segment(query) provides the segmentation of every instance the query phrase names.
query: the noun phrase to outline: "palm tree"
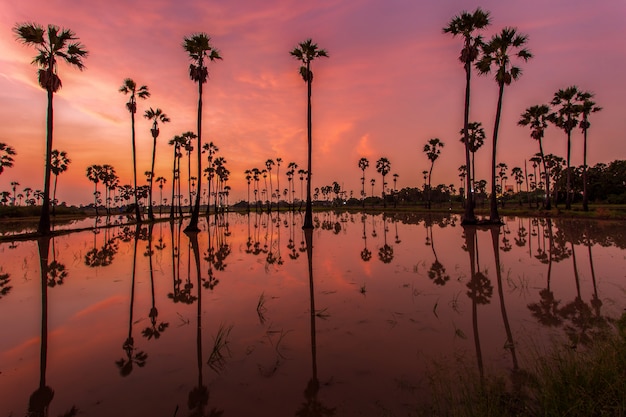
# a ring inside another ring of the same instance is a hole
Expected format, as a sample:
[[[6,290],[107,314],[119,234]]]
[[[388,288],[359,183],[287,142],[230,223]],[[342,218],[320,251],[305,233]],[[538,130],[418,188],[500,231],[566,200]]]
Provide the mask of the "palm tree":
[[[96,216],[98,216],[98,193],[97,186],[100,181],[102,174],[103,166],[96,164],[94,164],[87,167],[86,171],[86,175],[88,179],[94,183],[94,203],[96,212]]]
[[[576,99],[581,103],[581,107],[582,119],[579,125],[583,133],[584,138],[583,151],[583,210],[588,212],[587,173],[587,132],[590,125],[588,120],[589,114],[597,112],[603,109],[595,104],[591,99],[595,96],[589,92],[584,92],[580,91],[577,95]]]
[[[273,198],[273,194],[272,175],[271,176],[272,166],[276,164],[275,163],[272,159],[268,159],[265,163],[269,177],[270,187],[269,191],[270,197],[270,203],[268,206],[268,210],[271,210],[271,206]]]
[[[183,45],[184,50],[188,53],[191,63],[189,67],[189,73],[190,79],[198,84],[197,136],[197,172],[198,182],[195,202],[190,222],[185,229],[186,232],[199,232],[198,224],[201,190],[202,164],[201,154],[202,144],[202,106],[203,84],[207,82],[208,76],[208,70],[205,64],[205,59],[209,59],[211,62],[222,59],[218,50],[213,47],[210,42],[210,37],[205,33],[197,33],[184,38]]]
[[[55,213],[56,201],[56,195],[58,176],[59,175],[67,170],[69,165],[71,161],[67,156],[67,152],[54,149],[51,154],[51,170],[55,177],[53,191],[53,196],[52,200],[53,204],[52,211],[52,215],[56,214]]]
[[[311,62],[319,57],[328,57],[327,51],[323,49],[318,49],[317,44],[313,43],[311,39],[308,39],[303,42],[299,43],[298,47],[294,48],[290,53],[295,59],[301,61],[302,65],[299,71],[303,79],[307,84],[307,141],[308,145],[307,188],[307,196],[305,216],[303,227],[305,229],[313,229],[312,214],[311,189],[312,162],[312,125],[311,90],[313,78],[313,73],[310,68]]]
[[[549,107],[546,105],[535,105],[526,109],[526,111],[521,115],[521,119],[518,121],[518,125],[523,126],[530,126],[531,132],[530,137],[538,141],[540,150],[540,159],[544,168],[544,172],[547,172],[546,162],[544,156],[543,146],[542,141],[547,124],[550,111]],[[550,198],[549,181],[546,181],[546,189],[545,210],[551,210]]]
[[[479,50],[483,43],[480,35],[473,34],[479,30],[484,28],[490,24],[490,19],[489,12],[478,8],[472,13],[463,11],[460,15],[453,17],[447,26],[443,28],[443,33],[450,33],[454,38],[458,35],[463,36],[464,40],[464,45],[459,56],[459,60],[463,63],[466,75],[466,79],[463,134],[464,135],[466,167],[470,168],[470,157],[468,127],[469,123],[470,91],[471,67],[472,63],[478,58]],[[466,191],[467,199],[463,221],[464,224],[473,224],[477,221],[474,213],[473,192],[473,185],[469,174],[467,176]]]
[[[386,202],[385,187],[386,183],[385,180],[385,176],[389,173],[390,169],[390,161],[385,157],[381,157],[376,163],[376,171],[382,175],[382,196],[384,204],[384,207],[386,207]]]
[[[180,203],[180,160],[182,157],[181,147],[184,145],[185,139],[179,135],[175,135],[168,143],[169,145],[174,146],[173,150],[174,152],[172,178],[172,194],[170,212],[170,219],[173,220],[175,216],[175,200],[177,193],[179,196],[179,201]],[[179,211],[182,218],[182,211],[179,204]],[[178,193],[176,192],[178,189]]]
[[[468,124],[468,138],[469,142],[468,146],[471,154],[471,170],[469,171],[471,174],[471,180],[467,183],[471,184],[473,190],[475,183],[475,152],[483,146],[486,135],[483,128],[481,122],[472,122]],[[463,128],[459,133],[463,135],[460,140],[465,144],[465,133]],[[472,200],[475,205],[474,199]]]
[[[423,151],[431,162],[431,165],[428,176],[428,208],[431,209],[431,184],[432,172],[435,162],[438,158],[444,145],[439,138],[431,138],[424,147]]]
[[[369,166],[369,162],[367,158],[363,157],[358,161],[358,166],[362,171],[362,175],[361,179],[362,185],[362,192],[361,192],[363,208],[365,204],[365,171]]]
[[[88,54],[81,43],[76,41],[78,39],[73,31],[66,29],[61,29],[54,25],[48,25],[47,30],[42,26],[32,23],[15,25],[14,30],[19,41],[27,45],[34,46],[38,53],[31,63],[39,67],[38,76],[39,85],[47,91],[47,122],[46,157],[44,179],[44,192],[42,208],[37,233],[44,235],[50,234],[50,189],[51,161],[53,138],[53,95],[61,88],[62,84],[57,72],[58,68],[57,62],[60,58],[72,66],[82,71],[84,67],[83,60]]]
[[[522,72],[520,68],[511,64],[511,55],[516,48],[515,56],[524,61],[532,58],[532,54],[524,47],[527,41],[527,35],[518,34],[515,28],[504,27],[499,34],[494,35],[488,43],[482,47],[483,51],[483,57],[475,64],[480,74],[489,74],[494,67],[495,71],[495,79],[499,87],[498,100],[494,127],[492,147],[491,193],[490,200],[490,222],[496,224],[502,223],[498,213],[497,203],[496,182],[496,164],[497,142],[502,106],[503,93],[505,85],[510,85],[512,81],[516,80],[521,76]]]
[[[160,195],[159,214],[161,214],[163,203],[162,192],[164,184],[168,181],[167,180],[165,177],[160,176],[155,179],[155,180],[158,184],[160,191]]]
[[[4,170],[4,168],[8,168],[13,166],[14,159],[13,158],[16,154],[15,150],[11,147],[5,144],[0,142],[0,175]]]
[[[277,159],[276,157],[277,173],[276,175],[277,179],[277,187],[276,191],[277,195],[277,209],[279,208],[280,194],[280,167],[282,160],[282,158],[278,157]]]
[[[559,89],[555,94],[551,102],[552,106],[558,106],[557,111],[550,114],[549,119],[554,125],[566,132],[567,136],[567,150],[566,193],[566,209],[571,209],[572,196],[571,185],[571,172],[570,167],[571,145],[571,132],[578,124],[578,116],[582,110],[582,106],[576,102],[576,98],[580,91],[576,86],[571,86],[565,89]]]
[[[135,114],[137,111],[137,98],[146,99],[151,96],[146,85],[142,85],[137,90],[137,85],[131,78],[127,78],[123,81],[123,85],[119,88],[119,92],[130,95],[129,100],[126,104],[126,106],[131,115],[131,130],[133,163],[134,199],[136,220],[139,224],[141,221],[141,213],[138,200],[137,189],[137,175],[136,152],[135,129]]]
[[[375,180],[376,182],[375,178],[373,178],[370,180],[371,188],[372,186],[372,190],[371,194],[373,198],[374,195],[374,192]]]
[[[166,114],[159,108],[154,109],[151,107],[143,113],[145,118],[153,121],[151,132],[153,139],[153,145],[151,165],[151,173],[149,185],[149,201],[148,216],[150,221],[154,221],[153,205],[152,204],[153,186],[154,170],[156,151],[156,142],[159,135],[159,129],[158,124],[159,122],[164,123],[170,122],[170,120]]]
[[[213,156],[220,150],[212,141],[203,145],[203,154],[204,152],[208,153],[207,159],[208,161],[208,165],[205,171],[207,174],[207,185],[208,201],[206,209],[206,214],[209,214],[210,201],[211,189],[211,184],[215,169],[213,165],[214,165]],[[215,207],[217,212],[217,204]]]
[[[18,185],[19,187],[20,183],[16,181],[12,181],[10,184],[12,188],[13,194],[12,205],[15,206],[16,206],[17,194],[16,190]]]

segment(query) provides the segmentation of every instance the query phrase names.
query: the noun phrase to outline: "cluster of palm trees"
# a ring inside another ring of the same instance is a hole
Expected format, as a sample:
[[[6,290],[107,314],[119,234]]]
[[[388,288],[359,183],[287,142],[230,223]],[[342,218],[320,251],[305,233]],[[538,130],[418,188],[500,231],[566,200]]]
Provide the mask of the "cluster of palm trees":
[[[53,172],[52,166],[53,156],[53,96],[62,86],[58,71],[57,61],[61,60],[80,70],[85,68],[83,60],[89,55],[73,31],[52,25],[45,27],[35,23],[16,24],[14,31],[19,41],[36,49],[37,53],[32,63],[38,67],[38,83],[47,93],[48,103],[46,137],[46,152],[43,199],[41,214],[37,232],[42,235],[50,234],[50,177]],[[197,185],[195,202],[190,220],[186,232],[197,232],[201,190],[202,156],[202,109],[203,87],[209,77],[206,62],[222,59],[218,51],[211,45],[210,38],[206,33],[197,33],[184,38],[183,47],[190,57],[189,77],[198,84],[198,105],[197,132],[195,136],[197,140]],[[135,117],[138,99],[145,99],[151,96],[146,85],[139,86],[130,78],[126,78],[119,91],[130,96],[126,106],[131,116],[133,163],[133,187],[136,221],[142,222],[139,200],[139,189],[137,185],[137,175],[135,129]],[[159,123],[165,123],[170,121],[160,108],[151,108],[145,112],[144,116],[153,122],[151,131],[153,139],[152,167],[148,174],[149,190],[149,208],[148,213],[150,220],[154,220],[152,205],[152,187],[154,175],[154,164],[156,148],[156,140],[159,134]],[[11,148],[4,145],[0,151],[3,151],[2,168],[11,164]],[[89,175],[96,185],[102,178],[96,166]]]
[[[257,208],[265,204],[270,211],[275,202],[277,208],[280,208],[281,194],[284,200],[294,208],[296,199],[295,194],[295,180],[298,176],[300,180],[300,202],[304,201],[304,193],[303,186],[305,178],[308,180],[308,171],[303,169],[298,169],[299,165],[295,162],[289,162],[285,173],[287,180],[288,187],[281,191],[280,184],[280,168],[283,161],[279,156],[275,161],[270,158],[265,161],[266,168],[262,169],[255,167],[244,171],[245,178],[247,182],[247,207],[250,208],[250,186],[253,185],[254,203]],[[272,172],[274,166],[276,166],[276,188],[273,187]],[[264,181],[264,187],[261,188],[260,183],[262,177]],[[268,185],[268,176],[269,178],[269,188]]]

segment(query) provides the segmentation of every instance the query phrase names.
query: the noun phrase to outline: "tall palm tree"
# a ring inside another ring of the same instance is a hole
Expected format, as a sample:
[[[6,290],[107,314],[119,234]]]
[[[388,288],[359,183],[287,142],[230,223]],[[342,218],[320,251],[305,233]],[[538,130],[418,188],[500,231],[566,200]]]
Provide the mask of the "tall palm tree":
[[[381,157],[376,163],[376,171],[382,175],[382,195],[384,206],[386,208],[386,200],[385,187],[386,183],[385,181],[385,177],[390,171],[390,161],[385,157]]]
[[[515,28],[505,27],[500,33],[493,36],[489,42],[482,47],[483,53],[482,57],[477,61],[476,66],[480,74],[489,74],[493,68],[495,71],[495,80],[499,87],[498,100],[493,134],[492,149],[491,187],[490,206],[490,222],[496,224],[502,223],[498,213],[496,186],[496,165],[497,143],[498,134],[501,115],[503,94],[505,85],[509,85],[520,77],[522,73],[521,68],[511,64],[511,58],[513,54],[518,58],[524,61],[528,61],[533,56],[524,46],[527,41],[527,35],[519,34]]]
[[[268,206],[268,210],[271,210],[271,206],[273,199],[273,188],[271,170],[272,172],[272,166],[276,164],[275,163],[272,159],[269,159],[265,161],[266,167],[269,177],[270,187],[269,191],[270,199],[270,203]]]
[[[50,233],[50,189],[51,161],[53,138],[53,96],[62,86],[61,80],[58,75],[58,60],[62,60],[81,71],[85,68],[83,60],[88,54],[81,43],[77,42],[77,38],[74,32],[68,29],[61,29],[54,25],[48,25],[47,30],[42,26],[33,23],[19,24],[13,27],[19,41],[27,45],[33,46],[37,51],[37,55],[31,62],[39,68],[38,75],[39,85],[47,91],[47,120],[46,157],[44,179],[44,192],[43,201],[39,224],[37,230],[39,234],[46,235]]]
[[[544,168],[544,172],[548,172],[544,155],[542,140],[544,136],[544,132],[548,125],[548,118],[550,111],[549,107],[546,105],[535,105],[526,109],[526,111],[521,115],[521,119],[518,121],[518,125],[523,126],[530,126],[531,132],[530,137],[538,141],[540,150],[540,159]],[[550,198],[549,181],[546,181],[546,187],[545,210],[551,210]]]
[[[579,125],[583,133],[584,138],[583,151],[583,210],[588,212],[588,194],[587,189],[588,185],[587,180],[587,132],[590,126],[590,122],[588,120],[589,115],[602,110],[602,108],[596,105],[596,103],[591,100],[594,96],[593,93],[580,91],[577,95],[576,99],[581,103],[581,107],[582,119]]]
[[[96,212],[96,216],[98,216],[98,193],[97,186],[101,179],[102,175],[103,167],[98,164],[94,164],[87,167],[86,171],[86,175],[88,179],[94,183],[94,203]]]
[[[16,154],[15,149],[9,146],[4,143],[0,143],[0,175],[4,170],[4,168],[8,168],[13,166],[14,159],[13,158]]]
[[[52,211],[53,216],[55,214],[56,200],[56,194],[58,178],[59,175],[67,170],[69,165],[71,161],[67,156],[67,152],[54,149],[51,154],[51,170],[55,177],[53,191],[53,196],[52,200],[53,204]]]
[[[16,204],[17,198],[17,186],[21,185],[20,184],[20,183],[16,181],[12,181],[10,184],[12,188],[13,194],[12,205],[14,206],[18,205]]]
[[[431,209],[431,184],[432,172],[435,162],[438,158],[444,145],[439,138],[431,138],[426,144],[423,149],[423,151],[431,162],[431,165],[428,176],[428,208]]]
[[[137,175],[136,152],[135,129],[135,114],[137,111],[137,98],[146,99],[151,96],[147,86],[143,85],[138,88],[136,83],[131,78],[126,78],[123,82],[122,86],[119,88],[119,92],[130,95],[129,100],[126,104],[127,109],[131,115],[131,131],[132,145],[133,167],[134,202],[135,206],[136,221],[139,223],[142,221],[137,192]]]
[[[363,208],[365,204],[365,171],[369,166],[369,162],[367,158],[363,157],[358,161],[358,166],[362,171],[362,175],[361,179],[362,185],[362,191],[361,193]]]
[[[470,168],[470,155],[468,133],[470,98],[470,90],[471,68],[473,62],[478,58],[480,47],[483,44],[481,35],[475,35],[475,32],[486,27],[490,24],[490,13],[478,8],[472,13],[463,11],[460,15],[453,17],[447,26],[443,28],[443,32],[452,34],[453,37],[459,36],[463,36],[464,42],[459,59],[463,63],[466,76],[465,101],[464,110],[464,124],[463,131],[464,137],[466,166]],[[466,192],[466,196],[467,203],[465,209],[463,221],[464,224],[475,224],[477,221],[474,212],[473,183],[472,185],[470,175],[467,175]]]
[[[158,125],[159,122],[164,123],[170,122],[169,117],[159,108],[154,109],[151,107],[143,113],[145,118],[153,121],[151,132],[153,139],[153,145],[151,165],[151,174],[149,182],[149,201],[148,216],[150,221],[154,221],[153,204],[152,205],[153,186],[154,170],[156,151],[156,142],[160,131]]]
[[[280,168],[282,160],[282,158],[278,157],[277,159],[276,157],[277,172],[276,176],[277,180],[277,187],[276,191],[277,197],[277,209],[279,208],[280,194]]]
[[[570,167],[571,145],[571,132],[578,124],[578,117],[582,110],[582,106],[576,102],[577,94],[580,92],[576,86],[571,86],[564,89],[560,89],[555,93],[551,102],[552,106],[557,107],[556,112],[549,114],[549,120],[556,126],[564,131],[567,135],[567,150],[566,193],[566,209],[571,209],[572,196],[571,183],[571,171]]]
[[[162,192],[164,184],[168,181],[167,180],[165,177],[160,176],[155,179],[155,180],[158,184],[160,191],[160,197],[159,210],[159,214],[161,214],[162,210],[163,203]]]
[[[176,135],[167,143],[175,148],[173,148],[174,156],[173,160],[172,181],[172,194],[170,212],[170,219],[173,220],[175,216],[176,199],[176,195],[178,194],[180,203],[180,160],[182,157],[181,147],[184,145],[185,140],[181,135]],[[182,211],[179,203],[179,211],[182,218]]]
[[[214,175],[215,170],[213,158],[215,154],[220,150],[212,141],[203,145],[203,152],[208,153],[207,159],[208,161],[208,165],[206,169],[208,181],[207,182],[207,187],[208,201],[206,209],[206,214],[209,214],[210,201],[211,191],[211,185],[212,179]],[[217,214],[217,204],[215,208]]]
[[[312,162],[312,118],[311,97],[313,74],[310,68],[311,62],[319,57],[328,57],[327,51],[323,49],[318,49],[317,44],[313,43],[311,39],[307,39],[296,47],[289,53],[296,59],[301,61],[302,65],[299,70],[300,74],[307,85],[307,141],[308,145],[307,172],[307,196],[305,216],[303,227],[305,229],[313,229],[312,214],[311,189]]]
[[[199,232],[198,224],[201,190],[202,164],[201,154],[202,144],[202,110],[203,84],[207,82],[208,76],[208,70],[205,63],[206,58],[213,62],[213,61],[222,59],[218,50],[212,46],[210,37],[205,33],[197,33],[188,37],[184,37],[183,46],[184,50],[188,53],[191,63],[189,67],[189,73],[190,79],[198,84],[198,100],[197,123],[197,173],[198,181],[196,197],[194,206],[189,224],[185,229],[186,232]]]
[[[468,144],[469,150],[471,154],[471,168],[469,172],[471,175],[471,181],[469,181],[473,190],[475,183],[475,154],[482,146],[486,137],[484,130],[480,122],[472,122],[468,124],[467,134],[468,132]],[[463,135],[460,140],[465,144],[465,132],[463,128],[459,133]]]

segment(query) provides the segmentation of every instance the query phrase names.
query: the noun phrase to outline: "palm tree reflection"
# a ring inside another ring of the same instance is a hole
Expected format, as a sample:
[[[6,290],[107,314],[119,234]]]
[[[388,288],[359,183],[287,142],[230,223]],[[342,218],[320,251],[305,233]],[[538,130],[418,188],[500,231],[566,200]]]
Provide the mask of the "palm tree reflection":
[[[156,306],[155,295],[154,278],[153,259],[154,251],[152,247],[153,229],[154,223],[150,223],[148,230],[148,244],[146,252],[143,254],[149,258],[149,268],[151,288],[151,296],[152,304],[149,312],[150,326],[146,327],[141,334],[149,340],[153,338],[156,340],[160,338],[161,334],[166,330],[170,323],[165,322],[157,323],[158,314],[158,310]]]
[[[296,412],[296,416],[302,417],[309,416],[313,417],[318,416],[329,416],[334,415],[336,409],[327,407],[319,401],[318,396],[320,386],[317,374],[317,355],[316,332],[315,322],[316,316],[314,292],[313,265],[313,229],[304,229],[308,264],[309,285],[310,295],[310,321],[311,341],[312,373],[304,391],[305,400]]]
[[[128,335],[122,347],[126,356],[115,362],[119,370],[122,377],[129,376],[133,369],[133,364],[141,367],[145,366],[148,355],[144,352],[137,349],[134,345],[134,339],[132,335],[135,288],[136,267],[138,242],[141,236],[141,229],[139,223],[135,230],[131,284],[131,291],[129,315],[129,324]]]
[[[387,240],[386,238],[388,229],[387,227],[385,214],[383,214],[383,222],[384,240],[384,244],[379,250],[378,254],[380,261],[386,264],[391,263],[394,257],[394,252],[393,247],[387,244]]]
[[[435,259],[428,271],[428,277],[437,285],[443,286],[450,279],[450,275],[446,275],[446,270],[444,266],[439,262],[435,248],[433,234],[433,224],[432,220],[429,215],[424,224],[426,228],[426,246],[430,245]]]
[[[482,354],[479,335],[477,305],[486,305],[490,303],[493,292],[493,287],[490,280],[480,271],[479,256],[477,241],[476,226],[468,225],[464,227],[465,239],[465,243],[470,259],[470,268],[471,278],[467,285],[468,290],[466,294],[472,301],[472,317],[474,341],[479,372],[482,384],[484,376],[484,370]]]
[[[48,341],[48,287],[51,287],[50,282],[50,264],[48,262],[50,243],[50,236],[44,236],[37,239],[40,263],[41,298],[41,330],[40,363],[40,371],[39,386],[31,395],[29,399],[28,412],[27,416],[40,417],[48,416],[48,408],[54,397],[54,390],[46,384],[47,355]],[[70,410],[63,414],[63,417],[69,417],[74,416],[78,413],[78,409],[73,406]]]
[[[372,252],[367,248],[367,244],[366,223],[367,215],[363,214],[361,216],[361,220],[363,227],[363,233],[364,247],[362,251],[360,253],[361,259],[366,262],[370,261],[372,256]]]

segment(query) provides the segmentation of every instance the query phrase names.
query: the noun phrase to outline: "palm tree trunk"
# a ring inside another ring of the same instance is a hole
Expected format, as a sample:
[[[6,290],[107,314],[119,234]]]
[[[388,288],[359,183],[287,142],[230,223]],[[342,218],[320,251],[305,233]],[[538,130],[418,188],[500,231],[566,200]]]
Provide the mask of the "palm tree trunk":
[[[504,87],[504,83],[500,83],[496,115],[494,127],[493,138],[492,158],[491,181],[490,212],[490,223],[497,224],[501,223],[499,216],[497,204],[496,183],[496,162],[497,142],[498,132],[501,114],[502,103]]]
[[[583,211],[588,211],[588,203],[587,180],[587,162],[586,164],[587,158],[587,127],[583,131],[584,137],[584,141],[583,148],[584,146],[583,155]],[[588,120],[587,119],[585,114],[584,119],[585,127]]]
[[[46,235],[50,233],[50,185],[51,163],[51,159],[53,136],[53,92],[49,88],[47,91],[48,104],[47,113],[47,127],[46,150],[46,157],[44,177],[44,191],[42,207],[39,224],[37,231],[39,235]]]
[[[154,137],[153,144],[152,158],[151,165],[151,173],[149,187],[149,203],[148,216],[150,221],[154,221],[153,204],[152,205],[153,198],[153,194],[154,172],[155,159],[156,149],[156,137]]]
[[[463,131],[465,143],[465,155],[467,175],[466,190],[466,200],[464,216],[462,224],[476,224],[476,218],[474,212],[473,178],[471,178],[470,173],[471,171],[473,176],[473,163],[472,166],[472,170],[470,170],[470,161],[469,138],[468,129],[469,119],[470,95],[471,63],[467,60],[465,64],[466,80],[464,112],[464,124]],[[466,48],[469,42],[469,39],[466,39]]]
[[[540,151],[542,162],[543,163],[546,180],[545,182],[546,184],[546,192],[545,209],[547,210],[551,210],[550,195],[549,183],[550,183],[546,162],[545,163],[543,148],[541,139],[539,139]],[[536,177],[535,180],[536,182]]]
[[[137,179],[136,156],[136,152],[135,129],[135,121],[134,112],[131,112],[132,141],[133,166],[134,195],[135,209],[136,219],[137,223],[141,223],[142,219],[141,218],[141,212],[139,206],[137,190]]]
[[[170,212],[170,219],[173,220],[175,216],[174,217],[175,209],[175,200],[176,178],[176,162],[177,156],[176,145],[174,145],[174,157],[173,166],[172,187],[172,195],[170,203],[171,203]]]
[[[201,186],[202,168],[202,142],[201,138],[202,122],[202,98],[203,84],[200,80],[198,83],[199,86],[198,91],[199,96],[198,101],[197,128],[197,186],[195,202],[189,224],[185,229],[185,232],[199,232],[198,222],[200,205]]]
[[[570,159],[571,155],[571,130],[568,130],[567,149],[567,162],[566,185],[566,209],[569,210],[571,209],[572,196],[571,185]],[[569,119],[568,122],[569,125]]]
[[[307,62],[307,127],[308,137],[307,180],[307,196],[304,222],[303,229],[313,229],[312,214],[311,189],[312,163],[312,114],[311,101],[312,79],[309,67],[309,62]]]
[[[55,177],[53,191],[53,196],[52,203],[53,201],[52,212],[52,216],[55,216],[56,199],[56,195],[57,185],[58,175],[55,174]]]

